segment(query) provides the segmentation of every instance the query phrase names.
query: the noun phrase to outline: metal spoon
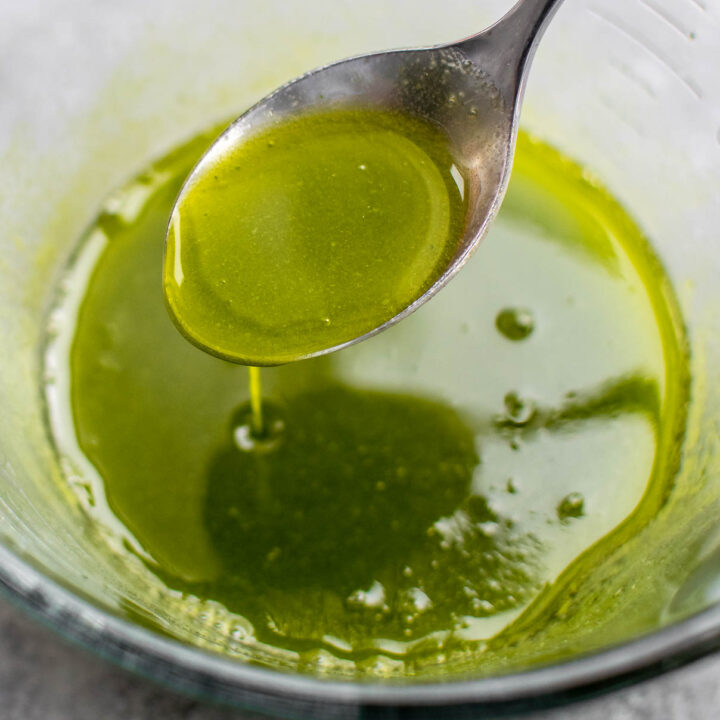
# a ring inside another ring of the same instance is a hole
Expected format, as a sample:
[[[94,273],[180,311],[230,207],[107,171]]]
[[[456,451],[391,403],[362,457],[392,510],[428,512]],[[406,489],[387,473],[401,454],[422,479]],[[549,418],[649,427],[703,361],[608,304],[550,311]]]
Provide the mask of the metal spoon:
[[[264,98],[232,123],[203,156],[190,175],[176,203],[180,203],[186,190],[197,176],[213,166],[222,155],[259,130],[299,113],[347,106],[398,110],[421,116],[443,127],[451,139],[456,163],[463,171],[468,209],[465,231],[456,253],[434,284],[402,311],[379,326],[356,338],[297,359],[329,353],[371,337],[401,320],[425,303],[456,274],[485,235],[501,204],[509,179],[517,134],[519,113],[528,71],[539,39],[562,0],[520,0],[501,20],[482,32],[459,42],[427,48],[381,52],[348,59],[319,68],[288,83]]]

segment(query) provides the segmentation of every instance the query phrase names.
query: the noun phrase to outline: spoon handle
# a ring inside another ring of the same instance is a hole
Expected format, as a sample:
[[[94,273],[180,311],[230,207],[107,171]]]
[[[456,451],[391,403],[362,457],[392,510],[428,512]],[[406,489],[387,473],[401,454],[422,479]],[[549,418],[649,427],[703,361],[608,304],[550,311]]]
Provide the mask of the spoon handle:
[[[519,0],[506,15],[497,22],[482,32],[456,44],[467,56],[494,80],[498,88],[507,89],[513,94],[521,95],[524,88],[526,74],[541,36],[563,0]]]

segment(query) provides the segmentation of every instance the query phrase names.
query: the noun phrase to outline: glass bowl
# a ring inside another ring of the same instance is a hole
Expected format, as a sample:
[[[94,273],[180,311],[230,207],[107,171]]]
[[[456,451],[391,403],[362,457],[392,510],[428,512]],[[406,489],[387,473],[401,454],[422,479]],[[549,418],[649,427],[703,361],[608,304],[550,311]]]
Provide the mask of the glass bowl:
[[[0,342],[0,586],[12,600],[64,635],[127,668],[196,696],[281,716],[310,718],[393,717],[455,717],[535,709],[594,694],[674,667],[720,647],[720,533],[717,520],[720,504],[719,400],[720,260],[716,237],[720,223],[720,137],[720,0],[573,0],[563,5],[540,47],[530,80],[521,124],[586,166],[625,204],[652,241],[677,291],[691,345],[693,382],[686,440],[675,486],[656,520],[630,543],[634,571],[645,575],[645,590],[635,592],[632,572],[612,574],[607,590],[632,598],[622,611],[633,615],[632,632],[624,628],[620,614],[601,631],[582,636],[564,661],[496,676],[400,683],[334,681],[259,667],[165,637],[132,621],[133,576],[105,547],[63,478],[47,432],[41,384],[43,339],[54,286],[83,230],[108,193],[157,156],[212,123],[229,118],[290,77],[340,57],[385,48],[432,44],[469,35],[503,14],[510,2],[455,0],[445,2],[317,0],[302,3],[250,0],[127,0],[119,4],[80,0],[28,0],[0,6],[0,80],[4,100],[0,113],[0,211]],[[662,612],[642,613],[649,592]]]

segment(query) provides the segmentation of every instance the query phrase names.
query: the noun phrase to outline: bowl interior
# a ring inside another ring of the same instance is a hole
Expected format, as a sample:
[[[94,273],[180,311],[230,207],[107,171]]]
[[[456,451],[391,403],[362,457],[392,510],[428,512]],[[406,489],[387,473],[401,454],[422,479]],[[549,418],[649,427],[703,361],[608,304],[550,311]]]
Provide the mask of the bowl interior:
[[[97,617],[141,618],[139,610],[163,606],[137,568],[109,550],[113,535],[90,523],[80,501],[61,472],[47,430],[42,382],[42,349],[53,289],[80,236],[107,194],[156,157],[207,126],[233,116],[286,79],[340,57],[385,48],[431,44],[468,35],[501,15],[511,3],[452,0],[442,4],[412,0],[302,3],[160,0],[151,4],[130,0],[117,7],[90,1],[32,2],[0,8],[0,63],[5,101],[0,117],[0,207],[4,221],[0,241],[0,336],[5,352],[0,371],[0,538],[7,561],[0,575],[25,598],[42,595],[44,612],[58,618],[58,608],[72,606],[72,631],[93,640],[92,622],[110,622],[135,650],[148,651],[161,639]],[[717,436],[720,317],[716,312],[720,258],[715,239],[720,219],[720,88],[712,75],[720,60],[720,2],[692,3],[575,0],[561,9],[542,42],[529,83],[521,124],[589,168],[621,200],[647,234],[674,284],[689,336],[693,379],[686,437],[675,485],[655,521],[599,562],[596,572],[605,594],[616,598],[597,619],[581,588],[554,622],[536,636],[533,651],[506,668],[517,671],[532,662],[556,661],[615,645],[681,620],[713,605],[720,595],[720,536],[716,519],[720,500],[720,456]],[[241,663],[183,652],[177,663],[197,663],[231,684],[249,682]],[[209,650],[227,649],[221,635],[199,621],[189,625],[187,641]],[[255,656],[251,648],[238,647],[236,656],[271,666],[275,659]],[[570,630],[574,640],[559,647],[556,633]],[[67,596],[45,578],[70,591]]]

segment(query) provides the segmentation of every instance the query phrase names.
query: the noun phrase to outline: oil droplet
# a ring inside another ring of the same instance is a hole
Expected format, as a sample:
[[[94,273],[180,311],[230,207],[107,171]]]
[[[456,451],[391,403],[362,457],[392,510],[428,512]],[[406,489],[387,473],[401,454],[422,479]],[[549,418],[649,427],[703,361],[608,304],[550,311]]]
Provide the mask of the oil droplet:
[[[560,520],[566,522],[571,518],[577,518],[584,515],[584,498],[582,494],[577,492],[569,493],[557,506],[557,515]]]
[[[521,398],[516,392],[508,392],[504,398],[504,402],[506,414],[504,419],[507,424],[518,427],[526,425],[532,420],[536,412],[535,404],[530,400]]]
[[[346,604],[353,609],[364,609],[362,608],[375,609],[382,608],[385,603],[385,589],[383,585],[375,580],[368,590],[358,590],[352,593],[346,600]]]
[[[373,677],[383,677],[387,676],[398,675],[402,673],[405,665],[403,661],[394,659],[380,655],[374,655],[358,662],[355,666],[359,672]]]
[[[429,596],[421,589],[417,587],[412,587],[401,594],[400,600],[401,606],[407,613],[407,618],[413,617],[430,609],[434,605]]]
[[[312,672],[326,672],[332,668],[336,662],[336,658],[330,652],[320,649],[315,650],[311,650],[300,653],[298,657],[298,666],[300,669]]]
[[[530,310],[523,308],[505,308],[498,313],[495,320],[495,324],[497,329],[503,336],[512,341],[519,341],[525,339],[533,332],[535,325],[534,318]]]

